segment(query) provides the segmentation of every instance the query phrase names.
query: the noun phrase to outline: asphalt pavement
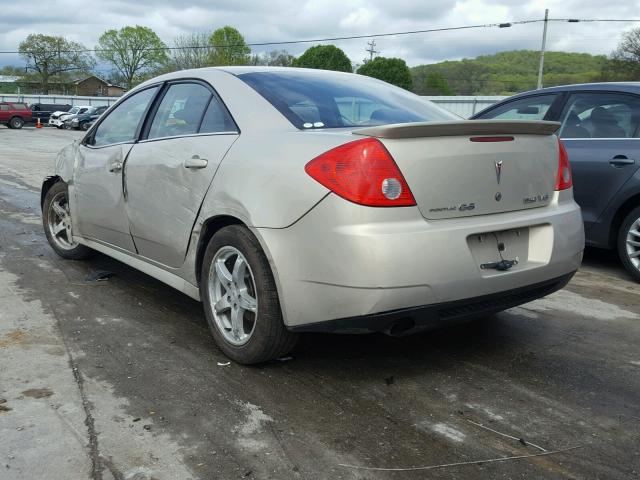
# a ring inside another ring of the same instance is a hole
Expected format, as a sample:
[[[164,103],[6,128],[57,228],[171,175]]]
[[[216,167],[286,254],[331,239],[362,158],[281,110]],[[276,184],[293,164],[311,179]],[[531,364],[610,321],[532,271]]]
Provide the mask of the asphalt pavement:
[[[56,151],[83,134],[50,128],[10,130],[0,126],[0,480],[151,479],[627,479],[640,478],[640,285],[630,280],[611,252],[587,250],[583,267],[565,289],[549,297],[473,323],[410,337],[306,335],[289,357],[253,368],[230,363],[212,342],[200,304],[138,271],[100,254],[85,262],[66,261],[56,256],[46,242],[40,220],[39,187],[44,176],[52,173]],[[95,271],[110,271],[114,276],[98,283],[86,280]]]

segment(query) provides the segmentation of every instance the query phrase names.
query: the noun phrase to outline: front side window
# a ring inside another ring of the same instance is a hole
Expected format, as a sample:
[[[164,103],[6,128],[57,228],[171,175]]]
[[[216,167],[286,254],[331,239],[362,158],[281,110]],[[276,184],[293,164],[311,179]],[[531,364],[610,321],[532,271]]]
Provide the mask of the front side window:
[[[127,142],[135,140],[137,131],[143,117],[150,103],[156,94],[158,87],[152,87],[136,93],[122,101],[100,124],[97,128],[92,140],[91,145],[96,146],[102,146],[117,143]]]
[[[546,95],[538,95],[508,102],[493,109],[478,117],[482,119],[517,120],[543,120],[546,114],[556,98],[557,94],[548,94]]]
[[[572,94],[562,115],[562,126],[560,132],[560,138],[632,138],[637,136],[640,124],[640,98],[632,95],[609,93],[589,92]]]
[[[192,83],[172,84],[168,89],[157,110],[149,131],[148,139],[187,135],[198,133],[201,121],[213,94],[203,85]]]
[[[0,111],[8,111],[10,110],[9,106],[5,104],[1,104],[0,107]]]
[[[301,129],[318,128],[339,128],[359,126],[374,126],[394,123],[460,120],[457,116],[414,94],[400,88],[365,76],[323,72],[301,72],[255,72],[239,74],[238,77],[254,89],[268,101],[296,127]]]

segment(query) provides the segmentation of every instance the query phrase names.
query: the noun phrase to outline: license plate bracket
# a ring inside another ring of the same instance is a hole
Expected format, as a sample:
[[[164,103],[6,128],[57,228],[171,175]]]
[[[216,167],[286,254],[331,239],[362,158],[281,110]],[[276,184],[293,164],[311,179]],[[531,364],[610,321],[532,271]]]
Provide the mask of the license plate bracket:
[[[483,273],[488,275],[510,270],[517,266],[527,262],[529,250],[529,227],[521,228],[475,234],[467,237],[467,242],[470,250],[478,266]]]

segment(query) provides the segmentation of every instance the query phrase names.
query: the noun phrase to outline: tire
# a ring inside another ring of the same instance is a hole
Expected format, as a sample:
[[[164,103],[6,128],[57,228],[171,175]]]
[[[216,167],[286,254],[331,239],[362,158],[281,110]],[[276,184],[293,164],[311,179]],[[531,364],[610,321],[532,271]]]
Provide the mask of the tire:
[[[68,208],[68,192],[67,185],[63,182],[56,182],[47,192],[43,204],[42,213],[43,225],[46,237],[50,245],[57,254],[65,259],[80,260],[88,258],[93,253],[91,249],[72,240],[72,223]],[[68,227],[56,233],[55,227],[62,225]],[[60,209],[66,212],[66,217],[62,214]]]
[[[622,223],[618,233],[617,246],[619,256],[623,264],[626,269],[636,281],[640,282],[640,207],[635,207],[625,218]]]
[[[89,130],[90,126],[88,122],[85,122],[80,124],[80,130],[85,131]]]
[[[24,120],[20,117],[12,117],[9,122],[9,124],[10,128],[15,129],[20,129],[22,128],[24,124]]]
[[[200,291],[208,324],[217,345],[231,360],[241,364],[253,364],[265,362],[282,356],[291,351],[298,339],[298,335],[288,331],[284,324],[278,295],[272,272],[267,259],[256,238],[245,226],[232,225],[223,228],[212,237],[205,252],[200,283]],[[226,269],[227,279],[232,282],[223,282],[213,262],[221,262]],[[232,274],[241,257],[246,263],[243,276]],[[233,311],[240,312],[239,324],[241,331],[232,327]],[[218,309],[214,309],[214,303],[225,296],[227,302]],[[234,311],[235,306],[248,305],[247,309],[240,308]],[[250,306],[255,306],[255,311],[250,311]],[[233,278],[227,278],[231,273]]]

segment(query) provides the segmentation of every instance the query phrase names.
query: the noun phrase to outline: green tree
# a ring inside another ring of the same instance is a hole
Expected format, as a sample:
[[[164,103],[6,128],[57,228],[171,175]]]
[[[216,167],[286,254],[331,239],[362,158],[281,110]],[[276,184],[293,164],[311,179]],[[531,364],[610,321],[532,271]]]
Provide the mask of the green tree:
[[[412,80],[410,71],[404,60],[397,58],[376,57],[372,60],[362,65],[357,71],[358,74],[364,75],[376,78],[387,82],[408,90],[412,89]]]
[[[174,49],[171,50],[169,62],[167,66],[167,70],[171,71],[211,66],[214,50],[209,43],[209,36],[204,33],[191,33],[193,34],[181,35],[174,39]]]
[[[321,69],[348,72],[352,72],[352,65],[350,60],[342,50],[333,45],[316,45],[308,49],[299,57],[295,61],[293,66],[297,67]]]
[[[253,54],[251,61],[251,65],[274,66],[290,67],[294,65],[296,58],[285,50],[276,50],[254,55]]]
[[[51,81],[71,72],[88,71],[95,65],[94,59],[86,52],[86,48],[80,43],[69,41],[62,37],[39,34],[30,34],[19,46],[19,52],[26,62],[26,69],[32,73],[31,79],[39,83],[44,94],[49,94],[49,85]]]
[[[640,28],[635,28],[622,35],[622,38],[612,56],[612,63],[610,68],[618,78],[621,76],[631,80],[632,79],[636,80],[640,79]]]
[[[0,68],[0,75],[17,76],[23,76],[26,72],[25,67],[20,67],[7,65]]]
[[[213,65],[245,65],[249,63],[251,50],[246,44],[245,40],[238,30],[230,26],[225,26],[214,31],[209,38],[209,43],[212,49],[212,54],[211,61]]]
[[[453,95],[453,92],[448,83],[447,80],[442,73],[436,71],[428,74],[425,82],[426,90],[425,95]]]
[[[127,88],[131,88],[144,74],[164,64],[168,61],[166,46],[154,31],[147,27],[137,26],[126,26],[118,30],[113,29],[104,32],[99,39],[96,54],[100,59],[113,65],[124,81]]]

